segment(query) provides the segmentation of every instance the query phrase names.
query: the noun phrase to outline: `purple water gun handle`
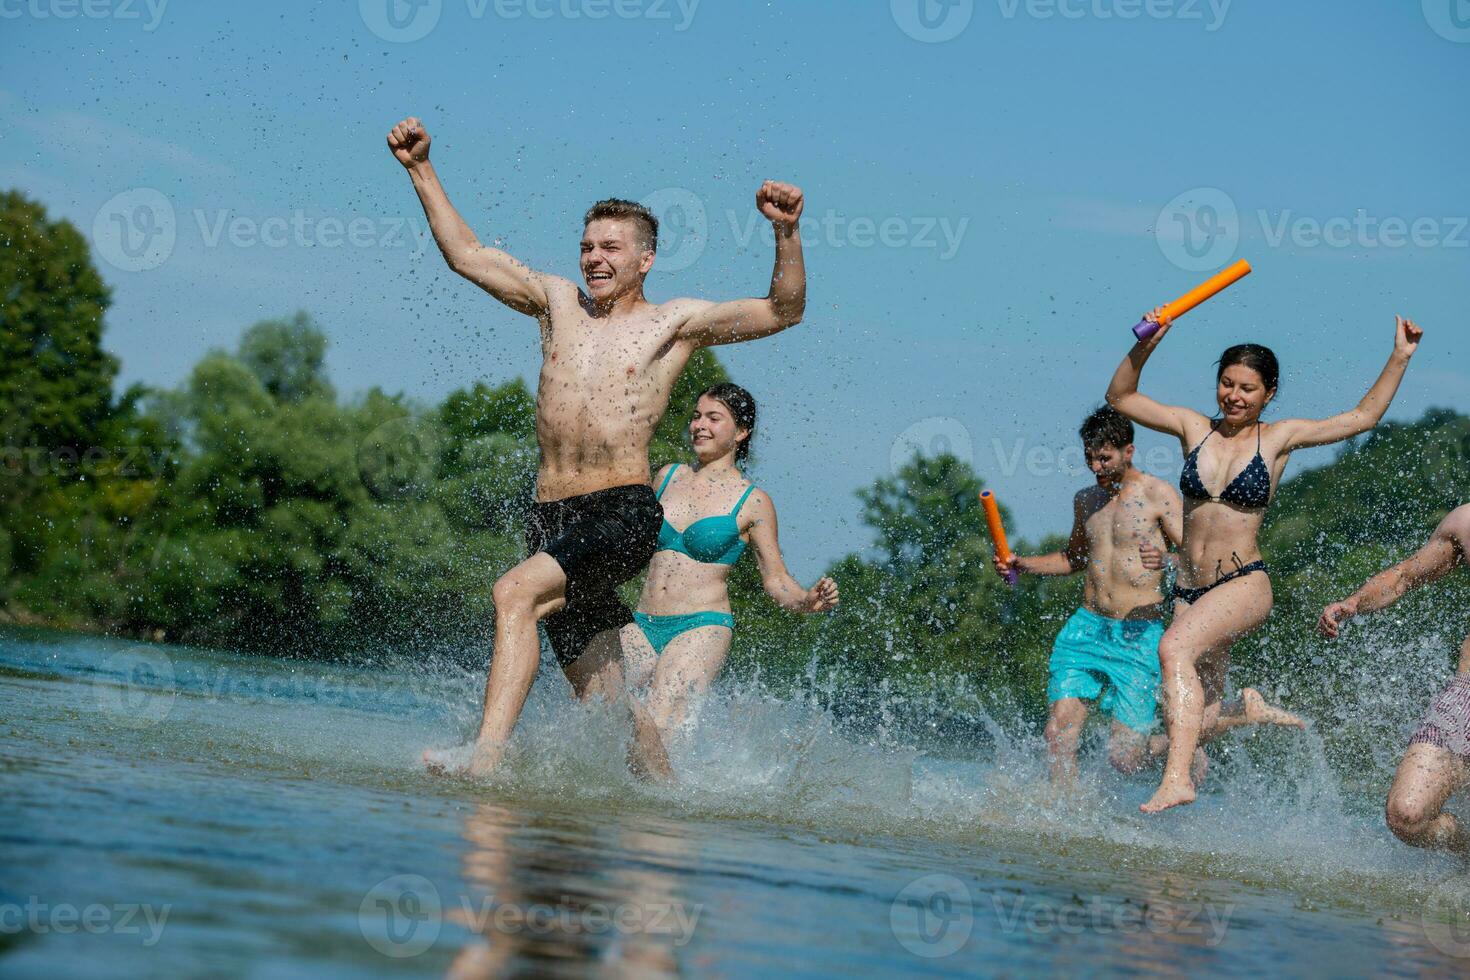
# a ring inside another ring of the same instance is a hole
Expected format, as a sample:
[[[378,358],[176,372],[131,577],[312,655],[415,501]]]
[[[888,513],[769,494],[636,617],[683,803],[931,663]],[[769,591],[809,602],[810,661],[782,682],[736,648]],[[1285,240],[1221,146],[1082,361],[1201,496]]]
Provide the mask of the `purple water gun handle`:
[[[1004,576],[1008,584],[1012,586],[1017,585],[1019,574],[1016,568],[1013,565]]]
[[[1142,342],[1149,340],[1160,328],[1160,324],[1145,317],[1133,328],[1133,332],[1138,340]]]

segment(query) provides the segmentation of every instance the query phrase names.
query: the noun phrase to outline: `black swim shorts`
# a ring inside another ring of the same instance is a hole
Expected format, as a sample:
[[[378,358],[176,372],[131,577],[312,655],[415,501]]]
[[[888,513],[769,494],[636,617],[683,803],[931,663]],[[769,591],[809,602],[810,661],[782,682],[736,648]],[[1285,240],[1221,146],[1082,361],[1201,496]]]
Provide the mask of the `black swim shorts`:
[[[618,629],[634,620],[630,611],[614,590],[646,568],[655,551],[663,517],[662,507],[649,485],[614,487],[556,501],[533,504],[526,526],[526,543],[530,553],[544,552],[557,561],[566,577],[566,607],[542,620],[559,663],[565,668],[579,658],[594,635],[605,630]]]

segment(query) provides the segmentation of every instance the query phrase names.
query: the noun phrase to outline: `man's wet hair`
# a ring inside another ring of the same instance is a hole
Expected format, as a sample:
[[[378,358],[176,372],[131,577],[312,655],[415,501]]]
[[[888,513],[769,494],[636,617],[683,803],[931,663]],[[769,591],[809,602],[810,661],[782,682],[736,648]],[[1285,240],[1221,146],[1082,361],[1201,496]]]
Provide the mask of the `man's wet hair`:
[[[1095,451],[1109,445],[1121,450],[1134,442],[1135,434],[1133,423],[1111,406],[1104,405],[1093,411],[1084,421],[1078,431],[1085,447]]]
[[[658,219],[650,210],[638,202],[622,199],[611,198],[598,201],[587,211],[584,220],[584,228],[595,220],[608,219],[626,219],[634,221],[638,229],[637,238],[640,245],[649,251],[657,251],[658,229]]]

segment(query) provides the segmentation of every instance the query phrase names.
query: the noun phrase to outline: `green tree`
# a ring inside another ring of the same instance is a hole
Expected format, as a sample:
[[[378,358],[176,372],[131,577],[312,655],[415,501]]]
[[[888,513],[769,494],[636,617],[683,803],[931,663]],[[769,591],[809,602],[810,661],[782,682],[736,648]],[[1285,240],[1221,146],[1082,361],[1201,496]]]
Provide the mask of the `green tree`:
[[[0,195],[0,359],[0,440],[8,447],[39,447],[49,449],[89,447],[112,413],[112,384],[118,369],[118,360],[102,349],[103,317],[110,303],[110,293],[91,262],[87,244],[75,227],[65,220],[49,221],[43,207],[13,190]]]

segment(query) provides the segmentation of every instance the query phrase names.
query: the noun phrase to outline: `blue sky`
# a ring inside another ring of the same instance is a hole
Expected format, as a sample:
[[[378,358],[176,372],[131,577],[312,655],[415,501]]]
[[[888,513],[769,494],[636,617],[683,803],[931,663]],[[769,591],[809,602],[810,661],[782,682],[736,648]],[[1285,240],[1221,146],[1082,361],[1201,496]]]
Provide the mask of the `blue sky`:
[[[123,359],[123,380],[174,385],[208,348],[230,345],[252,321],[308,309],[331,337],[331,375],[344,393],[377,385],[430,401],[479,378],[536,377],[534,326],[444,270],[406,176],[384,147],[384,133],[403,115],[421,116],[434,138],[433,156],[452,198],[476,232],[538,267],[575,277],[580,213],[600,196],[654,197],[672,234],[648,283],[650,298],[762,294],[772,261],[751,201],[761,179],[791,179],[807,191],[808,318],[786,335],[719,353],[763,407],[756,479],[776,497],[791,567],[808,579],[830,558],[870,543],[853,496],[917,442],[965,451],[1017,515],[1015,535],[1064,531],[1077,485],[1074,427],[1100,397],[1139,316],[1235,257],[1250,258],[1256,274],[1180,323],[1145,375],[1145,391],[1209,411],[1218,351],[1244,339],[1272,344],[1284,362],[1281,414],[1320,415],[1351,407],[1376,376],[1390,347],[1394,312],[1414,316],[1430,333],[1390,417],[1414,417],[1433,404],[1470,411],[1466,315],[1470,284],[1470,126],[1470,1],[1349,4],[1324,0],[891,0],[759,4],[709,0],[432,0],[390,2],[205,4],[171,0],[0,0],[0,186],[20,188],[90,235],[115,294],[106,344]],[[1173,477],[1179,451],[1150,435],[1139,440],[1150,469]],[[1321,449],[1299,455],[1289,472],[1331,460]]]

